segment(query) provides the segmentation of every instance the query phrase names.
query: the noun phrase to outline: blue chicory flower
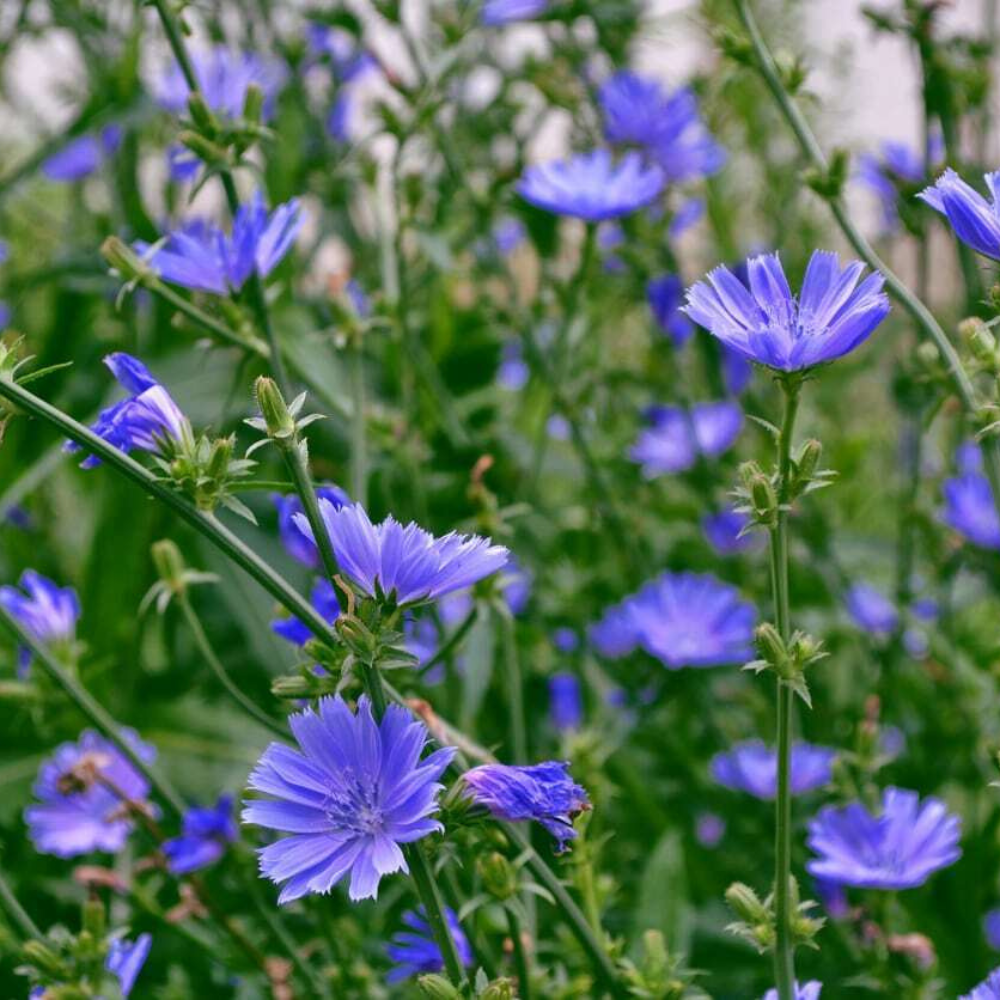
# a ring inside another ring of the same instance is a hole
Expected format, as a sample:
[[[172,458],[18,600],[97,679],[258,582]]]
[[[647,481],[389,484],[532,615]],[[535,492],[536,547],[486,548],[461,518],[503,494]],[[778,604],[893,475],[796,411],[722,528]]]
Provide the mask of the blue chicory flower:
[[[668,234],[671,239],[676,239],[693,226],[705,215],[706,205],[704,198],[696,197],[687,199],[674,214],[668,227]]]
[[[638,644],[638,639],[631,612],[630,598],[625,601],[606,609],[601,619],[588,629],[588,639],[591,645],[600,655],[610,659],[622,658],[634,651]]]
[[[13,314],[9,304],[0,299],[0,331],[2,331],[10,325]]]
[[[685,310],[690,317],[728,346],[750,360],[784,372],[801,371],[843,356],[862,344],[889,312],[889,300],[882,290],[884,279],[880,273],[873,273],[858,284],[865,266],[856,260],[841,269],[837,254],[818,250],[812,254],[798,299],[790,291],[778,254],[763,254],[747,261],[749,288],[723,265],[689,288]]]
[[[700,455],[714,457],[723,453],[733,445],[743,426],[743,414],[739,405],[731,400],[697,403],[689,411],[677,406],[655,406],[647,408],[646,415],[651,424],[641,431],[629,452],[629,458],[641,465],[644,478],[652,479],[664,474],[678,473],[693,468]]]
[[[702,529],[707,542],[719,556],[730,556],[756,548],[763,544],[763,539],[759,532],[748,531],[751,522],[748,515],[740,512],[730,506],[720,511],[703,516],[701,520]]]
[[[951,169],[947,169],[935,183],[917,196],[946,217],[958,238],[980,254],[1000,261],[1000,171],[985,174],[985,182],[990,194],[990,202],[964,181]]]
[[[121,995],[125,998],[129,997],[148,956],[152,943],[152,935],[144,932],[132,942],[119,938],[113,939],[105,963],[105,969],[116,977]]]
[[[942,487],[945,504],[940,514],[941,520],[975,545],[985,549],[1000,550],[1000,517],[995,506],[989,482],[983,473],[968,472],[945,480]]]
[[[509,556],[501,581],[500,589],[503,597],[511,613],[516,616],[521,614],[526,608],[530,599],[533,582],[533,574],[514,556]]]
[[[85,730],[77,743],[66,742],[57,747],[52,757],[42,763],[32,791],[38,802],[25,808],[24,818],[34,845],[39,852],[67,858],[95,851],[116,852],[122,849],[134,824],[122,808],[122,796],[133,802],[145,801],[149,791],[148,781],[114,744],[90,730]],[[136,754],[147,764],[157,756],[154,748],[142,742],[130,729],[125,735]]]
[[[399,606],[435,599],[467,587],[501,569],[508,561],[508,550],[478,536],[464,536],[453,532],[438,539],[414,523],[403,526],[391,516],[376,527],[360,504],[345,505],[338,508],[322,498],[318,503],[339,565],[344,573],[368,596],[392,598]],[[295,514],[294,521],[302,531],[312,538],[312,531],[304,514]]]
[[[386,949],[387,957],[396,964],[386,977],[387,984],[395,984],[422,974],[431,974],[439,972],[444,968],[443,956],[435,940],[423,906],[416,911],[410,910],[403,913],[402,920],[409,929],[395,933]],[[471,947],[454,910],[446,906],[444,911],[450,934],[463,967],[470,967],[474,958]]]
[[[899,226],[898,202],[900,194],[898,185],[900,181],[910,185],[919,184],[927,175],[929,163],[925,163],[923,154],[903,142],[889,140],[882,142],[879,154],[863,153],[858,158],[857,178],[875,194],[881,207],[883,233],[893,233]],[[930,163],[938,162],[943,151],[943,143],[939,134],[931,139]]]
[[[684,294],[684,286],[681,278],[674,274],[666,274],[650,281],[647,286],[647,299],[656,321],[661,330],[670,337],[676,347],[683,347],[695,332],[694,324],[681,310]]]
[[[275,493],[271,498],[277,510],[279,537],[286,551],[296,560],[310,569],[318,570],[322,564],[318,549],[311,535],[300,529],[294,520],[296,516],[304,513],[301,501],[296,493],[284,495]],[[317,487],[316,492],[317,498],[329,502],[333,507],[338,508],[350,503],[350,499],[344,490],[332,483]]]
[[[777,753],[759,740],[752,740],[737,745],[727,752],[717,754],[711,759],[710,768],[713,779],[730,789],[746,792],[762,800],[773,800],[777,793]],[[791,747],[790,788],[792,794],[801,794],[829,784],[833,775],[833,765],[838,753],[832,748],[800,742]]]
[[[549,4],[549,0],[485,0],[480,11],[480,19],[483,26],[494,27],[502,26],[514,22],[535,19],[545,12]]]
[[[894,604],[878,589],[866,583],[857,583],[850,587],[844,599],[847,610],[854,623],[862,630],[876,636],[891,635],[899,625],[899,614]]]
[[[983,931],[987,942],[992,949],[1000,951],[1000,907],[989,910],[983,917]]]
[[[557,628],[552,632],[551,637],[552,643],[555,649],[562,653],[568,654],[577,650],[579,646],[579,637],[575,629],[566,626],[562,626]]]
[[[554,413],[546,420],[546,433],[549,438],[556,441],[564,442],[569,440],[572,434],[572,429],[569,420],[562,414],[558,413]]]
[[[213,807],[191,807],[184,813],[181,836],[166,840],[162,846],[169,871],[178,876],[199,870],[212,864],[220,858],[229,844],[237,839],[238,833],[233,814],[233,795],[225,794],[220,796]]]
[[[567,672],[558,672],[549,677],[549,710],[550,718],[555,729],[561,732],[574,730],[580,727],[583,717],[582,695],[579,680],[575,675]]]
[[[108,125],[97,134],[85,134],[74,139],[57,152],[44,161],[41,168],[42,172],[50,181],[67,182],[80,180],[94,173],[115,153],[121,142],[123,133],[119,125]]]
[[[599,149],[586,153],[577,154],[566,160],[553,161],[527,168],[517,186],[518,193],[531,204],[554,213],[577,217],[593,223],[620,217],[651,203],[660,193],[666,181],[663,172],[658,166],[646,163],[637,152],[629,152],[616,163],[607,149]]]
[[[524,224],[518,219],[510,216],[506,216],[498,221],[494,226],[492,232],[493,240],[498,251],[501,255],[506,257],[522,244],[526,237],[526,230]]]
[[[820,878],[814,880],[815,890],[821,904],[832,919],[842,920],[850,916],[851,910],[845,889],[840,883]]]
[[[243,822],[291,834],[259,850],[261,874],[284,886],[277,901],[282,904],[312,893],[326,893],[350,871],[350,899],[376,898],[382,876],[409,869],[399,845],[411,843],[443,828],[432,816],[438,811],[439,780],[455,755],[455,748],[442,748],[420,760],[429,738],[425,725],[413,720],[402,706],[389,705],[380,723],[374,720],[368,698],[362,697],[354,714],[339,696],[320,698],[316,712],[310,708],[289,717],[289,724],[301,750],[272,742],[249,777],[249,788],[274,796],[274,800],[247,800],[242,816]]]
[[[962,995],[958,1000],[1000,1000],[1000,966],[990,973],[986,980],[974,987],[970,993]]]
[[[0,605],[21,624],[33,639],[47,646],[66,646],[75,643],[76,628],[81,612],[78,596],[73,587],[60,588],[51,580],[32,570],[24,570],[19,581],[19,589],[8,585],[0,587]],[[26,648],[20,648],[19,653],[19,673],[23,675],[30,663],[32,653]]]
[[[232,235],[228,236],[215,225],[202,222],[190,224],[168,233],[163,245],[135,241],[134,247],[165,281],[193,290],[222,295],[241,290],[253,273],[266,278],[288,254],[305,220],[305,214],[296,198],[267,212],[262,195],[258,189],[250,203],[240,206],[233,221]]]
[[[339,616],[341,612],[336,591],[332,583],[325,579],[317,579],[313,585],[310,596],[312,606],[326,622],[333,624]],[[272,631],[286,640],[298,646],[304,646],[313,636],[312,630],[299,618],[292,616],[285,618],[276,619],[271,622]]]
[[[749,360],[743,355],[725,344],[721,344],[721,360],[723,380],[728,394],[734,396],[740,395],[751,381],[753,374],[753,367]]]
[[[717,814],[709,812],[699,813],[696,819],[695,830],[695,837],[699,844],[708,849],[712,849],[718,846],[725,834],[727,826],[725,820]]]
[[[797,981],[794,985],[795,994],[793,1000],[820,1000],[820,996],[822,984],[816,980],[805,983],[801,987]],[[769,989],[762,1000],[779,1000],[777,989]]]
[[[521,766],[485,764],[465,772],[463,779],[474,802],[486,808],[497,819],[509,821],[537,821],[557,840],[557,852],[565,850],[567,841],[574,839],[577,834],[573,826],[573,817],[591,807],[586,791],[570,779],[568,762],[548,761],[537,765]]]
[[[932,873],[955,862],[959,857],[960,820],[938,799],[929,797],[921,802],[916,792],[890,787],[883,792],[881,814],[873,815],[858,801],[842,807],[826,806],[809,824],[808,845],[818,856],[807,863],[807,869],[814,877],[834,880],[843,885],[863,888],[902,889],[921,886]]]
[[[530,369],[523,357],[523,351],[519,342],[511,341],[503,344],[500,364],[497,370],[496,379],[498,385],[503,389],[510,392],[519,392],[527,383],[530,377]]]

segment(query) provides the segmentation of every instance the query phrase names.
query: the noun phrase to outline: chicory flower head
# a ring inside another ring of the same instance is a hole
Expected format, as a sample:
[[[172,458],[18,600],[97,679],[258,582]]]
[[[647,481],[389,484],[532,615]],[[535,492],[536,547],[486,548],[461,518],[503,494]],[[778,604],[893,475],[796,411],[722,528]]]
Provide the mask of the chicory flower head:
[[[78,596],[72,587],[60,588],[51,580],[32,570],[24,570],[19,581],[20,589],[8,585],[0,587],[0,606],[13,616],[36,641],[47,646],[68,646],[75,642],[77,623],[81,613]],[[22,671],[27,668],[31,658],[30,650],[23,648],[19,651],[19,667]]]
[[[436,973],[444,969],[444,960],[422,906],[417,911],[409,910],[403,913],[402,920],[409,930],[397,931],[386,948],[387,957],[396,964],[386,977],[387,984],[395,984],[418,975]],[[473,961],[472,949],[455,912],[449,907],[444,907],[444,913],[450,934],[463,967],[469,967]]]
[[[333,624],[339,616],[341,611],[336,590],[331,582],[322,578],[315,581],[311,590],[310,599],[312,606],[326,622]],[[272,631],[286,640],[298,646],[304,646],[313,636],[313,631],[300,619],[291,615],[291,617],[276,619],[271,622]]]
[[[233,814],[233,795],[223,794],[212,807],[191,807],[184,813],[181,836],[166,840],[162,846],[169,871],[175,875],[184,875],[211,865],[221,857],[228,845],[237,839],[238,833]]]
[[[526,169],[517,187],[518,193],[531,204],[554,213],[576,217],[592,222],[599,222],[628,214],[650,203],[660,194],[666,178],[658,166],[644,162],[639,153],[630,151],[616,163],[607,149],[598,149],[588,153],[576,154],[566,160],[553,161]]]
[[[630,604],[627,600],[605,610],[602,618],[588,629],[588,638],[591,645],[600,655],[610,659],[617,659],[625,656],[634,651],[638,644],[638,640],[631,613]]]
[[[466,772],[463,777],[473,801],[487,809],[495,818],[508,821],[537,821],[556,839],[558,852],[566,850],[566,842],[575,838],[577,834],[573,826],[573,817],[591,807],[586,791],[569,777],[569,762],[549,761],[531,766],[492,764],[482,765]]]
[[[1000,967],[990,973],[986,980],[974,987],[970,993],[962,995],[958,1000],[1000,1000]]]
[[[763,543],[763,539],[759,533],[746,530],[751,524],[749,516],[730,507],[720,511],[702,516],[701,522],[702,530],[707,541],[718,556],[731,556],[758,547]]]
[[[883,792],[881,813],[875,817],[858,801],[842,807],[827,806],[809,823],[808,845],[818,856],[806,864],[808,871],[814,876],[861,888],[902,889],[921,886],[932,873],[953,863],[960,857],[960,820],[938,799],[929,797],[921,802],[916,792],[890,787]]]
[[[880,273],[873,273],[859,283],[865,265],[855,260],[842,269],[836,253],[816,250],[811,257],[798,299],[792,293],[777,254],[766,254],[748,259],[748,287],[723,265],[688,290],[685,312],[696,322],[708,329],[715,337],[750,360],[783,372],[801,371],[846,355],[864,341],[889,312],[889,300],[882,290],[884,279]]]
[[[493,27],[501,26],[514,22],[533,19],[544,13],[548,7],[550,0],[485,0],[480,11],[481,22],[484,26]]]
[[[651,406],[646,413],[650,424],[640,432],[629,453],[630,458],[641,465],[644,478],[653,479],[660,475],[686,471],[695,465],[699,455],[714,457],[723,453],[733,445],[743,426],[743,414],[739,405],[731,400],[697,403],[688,411],[678,406]]]
[[[993,498],[989,482],[983,473],[967,472],[944,481],[942,488],[945,504],[940,514],[942,520],[974,545],[987,549],[1000,550],[1000,519]]]
[[[797,981],[794,985],[794,1000],[819,1000],[822,987],[821,983],[817,981],[810,981],[800,986]],[[777,989],[769,989],[762,1000],[779,1000]]]
[[[39,852],[67,858],[97,850],[114,853],[122,849],[133,826],[122,799],[141,803],[149,793],[149,785],[146,779],[113,743],[87,729],[76,743],[66,742],[57,747],[53,755],[41,765],[33,790],[37,803],[25,808],[24,818],[34,845]],[[133,731],[126,731],[126,738],[140,759],[148,763],[155,759],[155,749],[141,741]]]
[[[845,596],[845,605],[850,616],[857,626],[864,631],[874,635],[891,635],[899,625],[899,614],[894,604],[878,589],[865,583],[857,583],[848,590]]]
[[[317,547],[311,535],[304,533],[295,522],[295,516],[303,513],[302,504],[298,494],[272,494],[272,500],[277,510],[279,537],[286,551],[296,560],[310,569],[317,570],[321,567],[321,558]],[[350,503],[348,495],[338,486],[330,484],[317,487],[316,494],[318,499],[328,501],[335,509]]]
[[[933,186],[927,188],[917,196],[946,217],[957,237],[980,254],[1000,261],[1000,172],[987,173],[984,178],[990,194],[989,202],[949,167],[938,179]]]
[[[121,995],[125,998],[129,997],[148,956],[152,943],[152,936],[148,932],[138,936],[133,943],[118,937],[112,941],[105,962],[105,969],[116,977]]]
[[[341,570],[368,596],[392,598],[399,606],[435,599],[469,586],[500,569],[507,563],[508,550],[478,536],[464,536],[453,532],[438,538],[413,523],[404,526],[390,516],[379,525],[373,525],[360,503],[338,507],[321,498],[319,507]],[[296,514],[293,521],[311,538],[312,530],[303,514]]]
[[[583,713],[582,695],[578,678],[573,674],[566,672],[558,672],[549,678],[549,710],[550,718],[555,729],[562,732],[578,729],[582,723]]]
[[[117,125],[108,125],[97,134],[87,134],[70,141],[67,145],[44,161],[41,168],[42,172],[50,181],[67,182],[81,180],[98,170],[116,151],[122,140],[122,128]]]
[[[296,198],[267,211],[262,194],[258,189],[249,203],[240,206],[233,221],[232,235],[228,236],[214,224],[202,222],[193,223],[168,233],[162,245],[135,241],[134,247],[165,281],[194,290],[223,295],[240,290],[254,273],[263,278],[269,275],[289,252],[305,220],[305,214]]]
[[[432,816],[438,811],[439,780],[454,756],[455,748],[442,748],[420,759],[429,739],[427,729],[396,704],[388,707],[380,723],[374,720],[368,698],[362,697],[353,713],[340,696],[320,698],[316,711],[307,709],[288,718],[300,751],[277,742],[269,745],[249,778],[249,788],[274,796],[274,800],[247,800],[242,816],[243,822],[292,834],[260,849],[260,873],[278,883],[285,883],[278,900],[282,904],[310,893],[326,893],[350,871],[349,897],[353,900],[376,898],[382,876],[408,869],[400,845],[411,843],[443,828]]]
[[[899,224],[898,200],[900,195],[899,182],[909,185],[914,185],[924,180],[927,175],[930,164],[940,160],[944,148],[940,134],[932,138],[930,149],[930,163],[926,163],[921,153],[905,143],[891,140],[883,142],[878,154],[864,153],[858,157],[857,178],[875,194],[881,207],[883,229],[887,234],[895,231]]]
[[[677,274],[667,274],[649,281],[647,288],[647,299],[656,321],[661,330],[670,337],[676,347],[683,347],[695,331],[694,323],[681,311],[684,299],[684,285],[682,279]]]
[[[711,760],[710,767],[713,778],[719,783],[730,789],[746,792],[762,800],[773,800],[777,793],[777,753],[759,740],[753,740],[736,745],[729,751],[715,755]],[[790,789],[793,794],[801,794],[828,784],[832,779],[832,768],[838,752],[831,748],[800,742],[791,747]]]

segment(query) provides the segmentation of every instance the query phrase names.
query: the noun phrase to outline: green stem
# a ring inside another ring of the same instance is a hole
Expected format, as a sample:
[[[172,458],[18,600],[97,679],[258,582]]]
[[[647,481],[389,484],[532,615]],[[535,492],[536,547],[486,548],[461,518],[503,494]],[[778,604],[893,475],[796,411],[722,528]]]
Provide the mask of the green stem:
[[[507,691],[510,732],[510,750],[515,764],[525,764],[528,759],[528,754],[523,696],[523,682],[516,640],[516,633],[514,620],[508,608],[498,601],[494,607],[500,626],[505,685]]]
[[[420,671],[423,676],[435,666],[450,658],[452,654],[466,636],[476,622],[478,615],[478,608],[474,605],[456,630],[445,640],[431,658],[421,665]]]
[[[367,426],[364,354],[360,333],[356,332],[349,347],[350,357],[350,384],[352,404],[351,442],[351,493],[355,502],[367,508]]]
[[[24,938],[42,940],[43,934],[23,907],[10,887],[2,871],[0,871],[0,901],[10,917],[19,928]]]
[[[271,322],[263,284],[255,269],[251,274],[247,286],[250,304],[260,331],[263,333],[269,349],[269,365],[280,390],[289,399],[291,395],[291,388],[275,332]],[[232,212],[235,216],[235,207]]]
[[[182,590],[177,596],[177,600],[200,653],[231,698],[255,721],[280,737],[288,738],[287,728],[272,718],[245,695],[235,683],[213,649],[203,626],[186,593]]]
[[[506,911],[507,915],[508,930],[512,943],[518,982],[518,990],[517,994],[520,1000],[531,1000],[530,968],[527,953],[522,936],[520,920],[512,907],[508,906]]]

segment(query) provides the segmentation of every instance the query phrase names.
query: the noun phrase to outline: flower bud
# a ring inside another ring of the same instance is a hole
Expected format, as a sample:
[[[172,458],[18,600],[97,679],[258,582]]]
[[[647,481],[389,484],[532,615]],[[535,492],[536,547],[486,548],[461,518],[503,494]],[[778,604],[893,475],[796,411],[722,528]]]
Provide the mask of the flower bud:
[[[258,124],[262,121],[262,116],[264,97],[263,92],[258,85],[252,83],[247,88],[244,102],[243,113],[243,117],[246,121]]]
[[[961,321],[958,328],[961,336],[968,344],[971,352],[976,359],[982,363],[989,363],[995,360],[996,344],[996,338],[983,321],[975,317],[971,317]]]
[[[192,122],[200,132],[209,137],[217,135],[218,126],[214,116],[201,93],[195,92],[188,97],[188,109]]]
[[[184,576],[186,568],[183,557],[175,543],[169,539],[164,539],[156,542],[152,545],[151,550],[154,565],[160,578],[174,594],[184,589]]]
[[[103,903],[98,898],[89,898],[84,904],[83,908],[82,923],[83,929],[91,934],[95,940],[102,940],[106,932],[106,911]]]
[[[118,237],[110,236],[102,243],[100,252],[112,269],[125,281],[142,280],[153,275],[153,271],[139,256],[134,250]]]
[[[514,985],[512,980],[508,978],[500,978],[489,983],[483,991],[479,994],[480,1000],[516,1000],[517,995],[514,989]]]
[[[725,894],[726,901],[735,914],[748,924],[753,925],[765,923],[770,919],[770,914],[755,892],[744,883],[737,882],[730,885]]]
[[[214,482],[222,482],[228,478],[230,463],[235,445],[235,436],[230,436],[213,440],[208,460],[205,466],[205,475]]]
[[[436,974],[427,974],[419,977],[417,982],[422,995],[430,1000],[462,1000],[462,995],[444,976]]]
[[[276,697],[285,699],[306,697],[310,694],[311,684],[305,677],[294,675],[289,675],[276,678],[271,682],[271,692]]]
[[[296,430],[296,424],[275,381],[268,377],[260,376],[255,383],[254,392],[257,403],[267,428],[268,436],[274,439],[288,439],[294,437]]]
[[[207,163],[219,163],[226,160],[226,150],[222,147],[206,138],[199,133],[189,130],[182,130],[178,135],[178,140],[199,158]]]
[[[787,649],[776,627],[767,621],[759,625],[755,631],[755,640],[760,656],[780,674],[787,659]]]
[[[822,452],[822,445],[817,439],[809,439],[801,446],[797,462],[796,478],[800,486],[805,486],[812,478],[817,468]]]
[[[64,964],[58,955],[44,942],[37,940],[29,940],[22,945],[22,954],[27,962],[48,973],[57,977],[65,972]]]
[[[500,900],[510,899],[517,892],[517,876],[513,866],[507,858],[498,852],[492,852],[480,858],[477,864],[478,871],[483,880],[484,886],[488,892]]]

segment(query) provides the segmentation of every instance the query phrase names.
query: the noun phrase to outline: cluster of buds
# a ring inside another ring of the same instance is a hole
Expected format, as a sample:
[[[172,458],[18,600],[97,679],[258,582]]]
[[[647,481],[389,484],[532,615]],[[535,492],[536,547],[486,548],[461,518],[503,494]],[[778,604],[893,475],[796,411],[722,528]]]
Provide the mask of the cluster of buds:
[[[781,636],[778,630],[772,623],[764,622],[755,629],[755,642],[759,658],[745,665],[743,669],[759,673],[766,670],[773,671],[781,682],[785,684],[811,708],[811,698],[805,676],[807,668],[828,655],[824,650],[820,641],[801,631],[795,631],[787,642]]]
[[[472,994],[477,1000],[516,1000],[518,995],[515,982],[505,976],[491,981],[481,968],[477,974]],[[430,1000],[464,1000],[469,995],[456,987],[442,974],[428,974],[419,977],[417,983],[422,996]]]
[[[807,493],[831,485],[836,476],[835,471],[818,468],[823,446],[815,439],[808,439],[802,443],[790,459],[787,481],[782,489],[780,472],[776,470],[770,474],[765,473],[759,463],[752,461],[741,464],[739,471],[741,484],[735,492],[739,502],[737,509],[749,515],[753,524],[772,529],[777,526],[779,512],[788,509],[797,498]]]
[[[141,613],[145,613],[146,609],[155,603],[156,611],[162,615],[167,609],[172,599],[185,593],[188,587],[195,585],[218,582],[218,577],[214,574],[188,569],[182,555],[175,543],[167,538],[154,543],[151,548],[152,559],[159,577],[144,597],[140,607]]]
[[[260,87],[251,83],[247,88],[241,116],[235,120],[223,122],[213,113],[200,93],[192,93],[188,100],[189,121],[177,136],[180,142],[211,169],[226,169],[237,166],[246,152],[260,140],[273,138],[273,132],[263,125],[264,94]]]
[[[23,336],[6,341],[0,338],[0,382],[25,384],[52,372],[68,366],[68,363],[52,365],[26,374],[20,374],[21,370],[33,360],[33,355],[22,356]],[[0,444],[2,444],[6,427],[12,417],[18,412],[16,407],[4,398],[0,396]]]
[[[660,1000],[709,1000],[708,995],[691,982],[697,974],[685,968],[680,958],[668,952],[663,932],[656,930],[647,930],[642,937],[642,952],[638,961],[624,959],[620,962],[625,981],[628,985],[630,994],[639,997],[654,997]]]
[[[725,894],[726,901],[738,919],[727,926],[726,930],[740,937],[763,954],[774,947],[776,938],[776,928],[773,892],[762,901],[752,888],[743,883],[736,882],[729,886]],[[825,923],[825,918],[811,916],[810,912],[819,905],[813,900],[801,901],[797,881],[790,876],[789,883],[790,925],[793,945],[815,947],[814,938]]]

